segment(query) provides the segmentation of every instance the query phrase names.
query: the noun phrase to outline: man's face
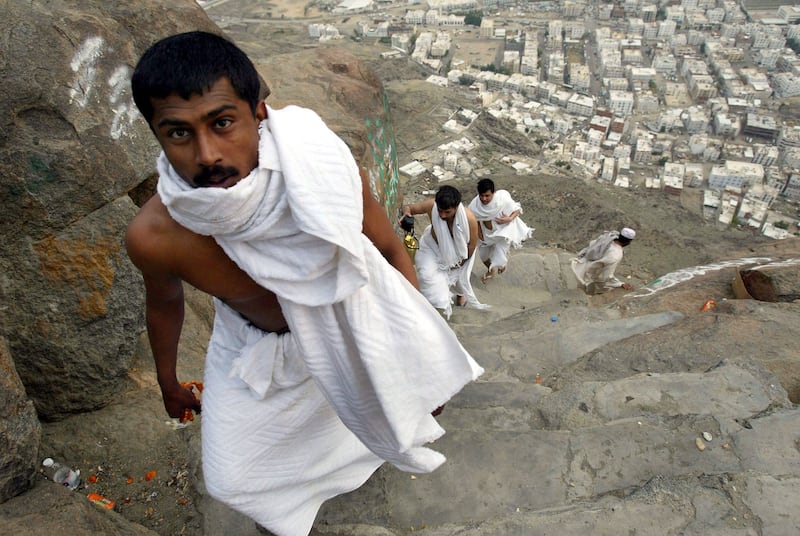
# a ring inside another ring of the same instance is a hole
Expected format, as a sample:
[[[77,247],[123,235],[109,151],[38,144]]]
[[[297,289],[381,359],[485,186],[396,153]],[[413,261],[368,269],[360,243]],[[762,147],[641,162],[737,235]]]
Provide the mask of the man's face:
[[[479,193],[479,199],[482,204],[485,205],[489,204],[492,200],[495,193],[490,190],[485,191],[487,192]]]
[[[192,187],[230,187],[246,176],[258,165],[258,125],[266,116],[266,108],[263,101],[259,103],[254,116],[247,102],[239,98],[227,78],[221,78],[207,91],[201,95],[193,95],[187,100],[175,94],[159,100],[153,97],[154,115],[150,123],[168,159],[178,174]]]
[[[458,207],[453,207],[446,209],[437,209],[439,217],[443,220],[447,221],[451,221],[454,217]]]

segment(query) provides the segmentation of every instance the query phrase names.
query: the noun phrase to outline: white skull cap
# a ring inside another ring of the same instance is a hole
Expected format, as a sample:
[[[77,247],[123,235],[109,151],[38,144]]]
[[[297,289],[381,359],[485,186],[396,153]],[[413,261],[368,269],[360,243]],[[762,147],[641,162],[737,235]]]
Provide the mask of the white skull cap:
[[[620,236],[621,236],[630,240],[634,239],[636,234],[634,230],[630,228],[626,227],[624,227],[620,232]]]

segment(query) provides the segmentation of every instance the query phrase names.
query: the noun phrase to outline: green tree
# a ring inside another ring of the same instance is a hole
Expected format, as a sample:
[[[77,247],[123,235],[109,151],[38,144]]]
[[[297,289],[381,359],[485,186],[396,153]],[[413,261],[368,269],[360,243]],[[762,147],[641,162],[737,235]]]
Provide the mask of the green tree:
[[[479,70],[493,72],[507,75],[511,75],[511,71],[506,67],[503,66],[497,67],[493,64],[488,64],[484,65],[472,65]]]
[[[464,22],[466,25],[470,25],[480,27],[482,21],[483,13],[478,10],[474,10],[466,12],[459,12],[455,14],[465,17]]]

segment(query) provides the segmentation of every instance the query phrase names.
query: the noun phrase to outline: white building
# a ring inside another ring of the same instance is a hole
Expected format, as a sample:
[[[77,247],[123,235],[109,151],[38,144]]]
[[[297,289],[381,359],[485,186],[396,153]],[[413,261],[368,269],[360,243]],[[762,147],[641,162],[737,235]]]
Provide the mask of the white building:
[[[398,50],[408,53],[410,49],[410,37],[406,34],[396,33],[391,36],[391,47]]]
[[[769,167],[775,165],[779,157],[779,151],[776,146],[759,144],[755,149],[755,153],[752,161],[765,167]]]
[[[782,19],[789,24],[798,24],[800,21],[800,8],[796,5],[783,5],[778,8],[777,16]]]
[[[654,56],[651,67],[658,73],[669,75],[675,75],[677,68],[677,62],[674,56],[668,53],[659,53]]]
[[[576,93],[569,98],[566,105],[566,112],[587,117],[591,117],[594,109],[594,100],[592,97],[581,95]]]
[[[600,175],[600,179],[605,181],[612,182],[614,181],[616,173],[616,159],[612,157],[604,158]]]
[[[718,112],[714,114],[712,125],[713,124],[714,133],[720,136],[727,137],[725,136],[734,137],[740,132],[740,118],[734,114],[723,112]]]
[[[788,98],[800,95],[800,77],[792,73],[786,72],[782,73],[778,73],[772,77],[773,86],[777,95],[782,98]]]
[[[640,91],[635,93],[635,105],[637,112],[645,114],[656,112],[659,110],[659,101],[656,95],[649,91]]]
[[[637,139],[634,152],[633,161],[640,163],[649,163],[652,158],[652,152],[653,148],[651,140],[643,136]]]
[[[658,39],[663,40],[668,39],[674,35],[677,27],[677,23],[672,20],[665,20],[656,24],[658,25],[657,36]]]
[[[681,116],[685,130],[690,134],[704,133],[708,131],[710,122],[710,118],[707,109],[704,107],[694,106],[687,109]]]
[[[792,173],[789,177],[783,190],[780,194],[785,197],[796,201],[800,201],[800,174],[796,173]]]
[[[704,172],[704,167],[702,163],[686,163],[684,166],[684,185],[688,187],[701,187],[705,179]]]
[[[684,189],[685,165],[678,163],[666,162],[662,171],[662,183],[666,192],[678,194]]]
[[[420,25],[425,23],[426,17],[426,12],[423,10],[410,10],[405,13],[404,20],[407,24],[414,25]]]
[[[631,91],[609,90],[608,105],[612,112],[619,116],[627,116],[631,114],[634,106],[634,97]]]
[[[761,184],[764,177],[764,168],[759,164],[749,162],[731,161],[730,160],[721,165],[714,165],[709,173],[708,182],[709,189],[721,190],[731,186],[740,189],[748,187],[754,184]]]

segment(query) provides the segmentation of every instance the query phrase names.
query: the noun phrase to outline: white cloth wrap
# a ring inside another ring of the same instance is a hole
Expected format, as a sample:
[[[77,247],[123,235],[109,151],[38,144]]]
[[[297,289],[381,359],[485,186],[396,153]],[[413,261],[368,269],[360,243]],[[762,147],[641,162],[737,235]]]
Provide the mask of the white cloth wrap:
[[[619,287],[624,284],[615,277],[614,273],[623,256],[623,247],[612,241],[606,245],[601,257],[592,260],[585,254],[571,260],[571,267],[577,279],[589,293],[597,293]]]
[[[495,191],[492,200],[485,206],[477,195],[470,203],[469,208],[474,213],[482,228],[483,237],[478,248],[479,257],[484,261],[489,260],[491,267],[501,268],[507,265],[510,248],[519,249],[523,242],[533,235],[534,229],[527,226],[522,219],[518,216],[508,223],[498,224],[495,220],[500,217],[507,216],[518,210],[523,213],[521,205],[513,200],[509,192],[501,189]],[[484,224],[491,220],[491,229]]]
[[[447,222],[438,217],[438,208],[435,203],[431,213],[432,224],[426,227],[419,241],[419,249],[415,256],[415,261],[421,292],[434,307],[442,310],[448,320],[452,314],[452,301],[455,294],[464,296],[468,305],[478,308],[488,308],[489,306],[479,302],[472,287],[470,280],[475,254],[467,258],[469,235],[469,226],[464,206],[459,204],[453,223],[453,234],[451,235]],[[431,228],[435,229],[436,239],[432,235]],[[460,267],[459,264],[463,259],[467,259]]]
[[[293,106],[278,110],[268,108],[268,118],[260,126],[259,167],[230,189],[190,188],[161,155],[158,191],[173,218],[192,231],[213,236],[226,253],[261,286],[275,292],[292,334],[280,336],[282,353],[251,334],[241,337],[242,326],[227,327],[237,315],[220,307],[206,363],[203,428],[203,461],[206,484],[213,495],[280,535],[308,534],[321,501],[359,487],[385,459],[405,471],[430,472],[446,460],[442,454],[421,446],[444,433],[430,413],[483,372],[458,341],[446,322],[361,232],[363,214],[359,171],[346,145],[311,111]],[[263,362],[283,354],[280,366]],[[300,379],[307,370],[312,381]],[[255,330],[267,339],[277,337]]]

